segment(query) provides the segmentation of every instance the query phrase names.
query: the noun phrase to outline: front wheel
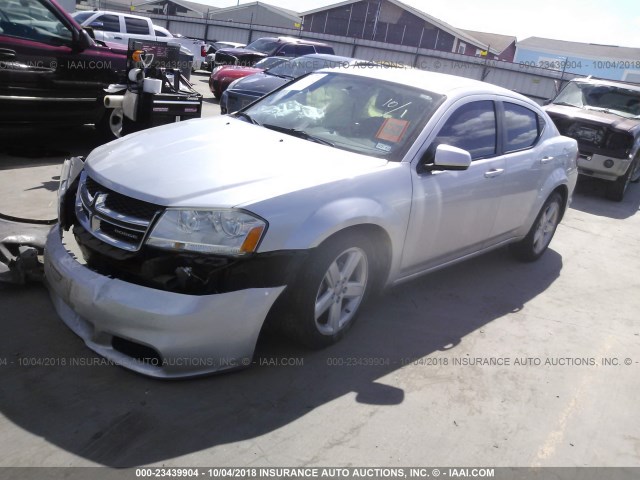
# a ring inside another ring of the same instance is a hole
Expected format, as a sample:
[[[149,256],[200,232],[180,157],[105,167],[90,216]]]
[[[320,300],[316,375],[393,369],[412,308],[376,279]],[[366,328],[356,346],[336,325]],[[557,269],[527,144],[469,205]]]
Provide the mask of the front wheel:
[[[606,195],[608,199],[619,202],[623,200],[625,194],[628,187],[631,182],[636,182],[640,177],[640,157],[636,156],[633,162],[629,167],[624,175],[611,182],[607,186]]]
[[[353,324],[360,309],[371,289],[375,275],[374,258],[374,249],[369,239],[361,234],[354,233],[330,239],[318,248],[310,258],[300,275],[301,279],[293,288],[289,296],[290,308],[284,328],[286,334],[305,346],[312,348],[322,348],[338,341]]]
[[[99,123],[96,126],[98,133],[102,139],[108,142],[119,138],[122,136],[124,116],[123,109],[121,108],[116,108],[112,109],[107,109]]]
[[[511,249],[514,255],[520,260],[528,262],[534,261],[541,257],[548,247],[554,235],[561,218],[563,201],[560,193],[554,192],[549,197],[544,204],[537,217],[533,225],[525,238],[519,242],[512,245]]]

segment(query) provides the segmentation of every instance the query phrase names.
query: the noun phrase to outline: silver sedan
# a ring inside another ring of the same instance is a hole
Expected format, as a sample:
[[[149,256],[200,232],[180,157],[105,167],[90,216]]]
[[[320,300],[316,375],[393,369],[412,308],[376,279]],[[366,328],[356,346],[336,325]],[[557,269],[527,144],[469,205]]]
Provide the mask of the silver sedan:
[[[517,258],[531,262],[544,254],[570,201],[576,181],[577,141],[561,136],[547,114],[532,101],[511,91],[473,80],[415,70],[347,67],[312,73],[286,85],[234,115],[182,122],[133,134],[94,150],[84,163],[77,159],[68,162],[61,178],[60,224],[52,230],[47,243],[46,274],[56,312],[92,349],[119,364],[147,375],[167,378],[202,374],[249,365],[265,319],[284,335],[315,349],[338,341],[353,324],[364,303],[376,291],[508,244]]]

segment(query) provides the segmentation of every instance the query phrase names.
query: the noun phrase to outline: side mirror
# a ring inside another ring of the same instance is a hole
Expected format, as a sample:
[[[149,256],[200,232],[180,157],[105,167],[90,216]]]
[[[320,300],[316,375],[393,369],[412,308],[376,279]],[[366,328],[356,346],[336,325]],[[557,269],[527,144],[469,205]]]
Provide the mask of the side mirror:
[[[94,41],[95,39],[95,33],[93,28],[89,26],[85,27],[83,27],[83,28]]]
[[[422,173],[435,170],[464,170],[468,169],[471,163],[471,156],[468,151],[452,146],[444,144],[440,144],[435,149],[435,155],[431,147],[423,156],[418,166],[418,173]]]
[[[79,51],[83,51],[89,48],[94,45],[92,38],[88,32],[83,29],[80,31],[78,39],[76,43],[76,49]]]
[[[468,169],[471,163],[471,156],[469,152],[465,150],[445,144],[442,144],[437,147],[434,160],[434,164],[437,168],[445,170],[464,170]]]

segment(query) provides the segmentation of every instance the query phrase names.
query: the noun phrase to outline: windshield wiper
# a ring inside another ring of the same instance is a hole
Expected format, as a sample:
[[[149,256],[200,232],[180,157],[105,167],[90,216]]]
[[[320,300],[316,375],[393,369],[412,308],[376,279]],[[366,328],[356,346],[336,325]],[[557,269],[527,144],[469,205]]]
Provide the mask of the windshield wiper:
[[[333,143],[329,141],[312,135],[304,131],[293,128],[288,128],[270,124],[262,124],[263,127],[283,133],[291,135],[295,137],[311,141],[317,143],[333,147],[336,147]]]
[[[274,76],[279,78],[288,79],[294,79],[295,77],[287,75],[282,74],[278,74],[268,71],[270,70],[265,70],[264,73],[268,75]]]
[[[259,125],[261,124],[248,114],[244,112],[236,112],[235,115],[236,117],[240,117],[245,119],[249,121],[251,123],[255,125]]]
[[[608,114],[612,114],[624,118],[629,118],[630,114],[626,114],[626,115],[622,112],[608,108],[600,107],[586,106],[585,108],[588,110],[596,111],[600,111]]]
[[[581,108],[577,105],[565,102],[554,102],[551,104],[555,105],[564,106],[569,106],[579,108]]]

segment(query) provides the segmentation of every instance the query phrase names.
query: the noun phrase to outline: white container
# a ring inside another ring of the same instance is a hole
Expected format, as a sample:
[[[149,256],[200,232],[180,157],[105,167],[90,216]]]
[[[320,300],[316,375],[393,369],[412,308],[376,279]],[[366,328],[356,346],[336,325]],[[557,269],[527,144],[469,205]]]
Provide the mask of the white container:
[[[157,94],[161,93],[162,89],[162,80],[156,79],[145,78],[143,84],[143,91],[147,93]]]

